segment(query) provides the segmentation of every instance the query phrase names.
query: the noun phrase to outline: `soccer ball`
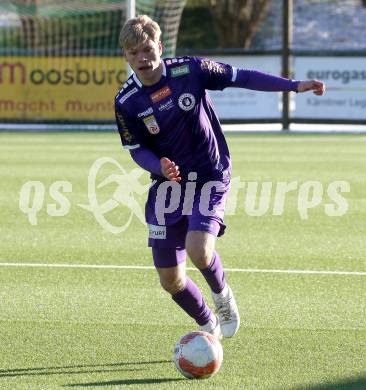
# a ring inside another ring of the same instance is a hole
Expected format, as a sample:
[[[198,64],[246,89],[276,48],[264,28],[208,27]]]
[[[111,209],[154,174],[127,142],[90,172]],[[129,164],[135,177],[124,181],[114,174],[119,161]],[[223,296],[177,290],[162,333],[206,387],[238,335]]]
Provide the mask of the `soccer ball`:
[[[217,373],[220,368],[223,358],[223,350],[220,341],[215,337],[207,332],[199,331],[194,331],[181,337],[177,343],[174,352],[174,362],[179,372],[187,378],[197,378],[202,379],[207,378]]]

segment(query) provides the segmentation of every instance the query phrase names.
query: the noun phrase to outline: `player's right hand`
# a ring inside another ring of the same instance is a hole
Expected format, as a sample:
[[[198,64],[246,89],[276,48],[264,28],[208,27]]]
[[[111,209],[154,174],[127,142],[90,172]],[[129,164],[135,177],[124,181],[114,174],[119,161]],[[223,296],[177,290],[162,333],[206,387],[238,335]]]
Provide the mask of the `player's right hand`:
[[[161,170],[164,177],[171,181],[177,181],[177,182],[181,181],[179,166],[169,159],[165,157],[164,157],[160,159],[161,166]]]

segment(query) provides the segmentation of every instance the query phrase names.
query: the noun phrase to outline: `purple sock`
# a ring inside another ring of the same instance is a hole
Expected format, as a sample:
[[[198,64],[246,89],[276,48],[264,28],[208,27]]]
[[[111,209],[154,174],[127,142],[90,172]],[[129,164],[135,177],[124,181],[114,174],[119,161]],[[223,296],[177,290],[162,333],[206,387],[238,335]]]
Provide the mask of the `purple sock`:
[[[200,270],[202,274],[205,278],[212,291],[217,294],[221,292],[225,286],[225,276],[220,257],[218,253],[214,251],[213,257],[209,266],[205,269]]]
[[[208,306],[207,306],[199,289],[196,285],[191,279],[187,277],[186,280],[186,284],[184,289],[172,295],[173,300],[189,315],[194,318],[198,325],[205,325],[209,320],[211,315],[211,311]]]

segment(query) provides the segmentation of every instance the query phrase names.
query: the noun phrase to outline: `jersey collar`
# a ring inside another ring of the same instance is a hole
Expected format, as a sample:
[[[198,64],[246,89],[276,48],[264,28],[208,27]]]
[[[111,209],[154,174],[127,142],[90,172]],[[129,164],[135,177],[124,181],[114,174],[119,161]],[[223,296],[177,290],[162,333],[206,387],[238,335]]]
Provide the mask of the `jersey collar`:
[[[134,72],[132,76],[135,82],[138,86],[138,87],[142,88],[143,86],[143,85],[138,78]],[[166,73],[167,74],[165,62],[161,59],[162,69],[162,76],[166,77]],[[160,82],[159,80],[158,83]]]

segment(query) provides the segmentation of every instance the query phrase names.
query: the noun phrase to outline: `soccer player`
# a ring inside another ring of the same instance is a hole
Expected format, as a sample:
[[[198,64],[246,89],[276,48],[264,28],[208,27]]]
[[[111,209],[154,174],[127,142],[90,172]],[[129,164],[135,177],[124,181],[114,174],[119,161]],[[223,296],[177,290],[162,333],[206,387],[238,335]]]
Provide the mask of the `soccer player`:
[[[233,293],[226,280],[221,259],[215,248],[216,237],[223,235],[225,228],[223,221],[225,202],[230,186],[231,163],[229,151],[221,126],[206,90],[222,90],[228,87],[236,87],[264,91],[292,91],[297,92],[312,91],[317,95],[324,94],[324,84],[318,80],[295,81],[251,70],[237,69],[229,65],[201,58],[189,57],[162,59],[161,31],[159,25],[147,16],[143,15],[127,20],[120,33],[120,42],[125,58],[135,73],[124,84],[115,99],[116,119],[123,147],[129,151],[134,161],[141,167],[151,173],[152,183],[146,204],[145,215],[149,230],[149,244],[162,287],[169,293],[177,304],[196,321],[200,329],[211,333],[218,337],[233,337],[240,326],[240,316]],[[195,283],[185,273],[185,263],[187,254],[195,266],[199,269],[211,289],[217,315],[211,311]]]

